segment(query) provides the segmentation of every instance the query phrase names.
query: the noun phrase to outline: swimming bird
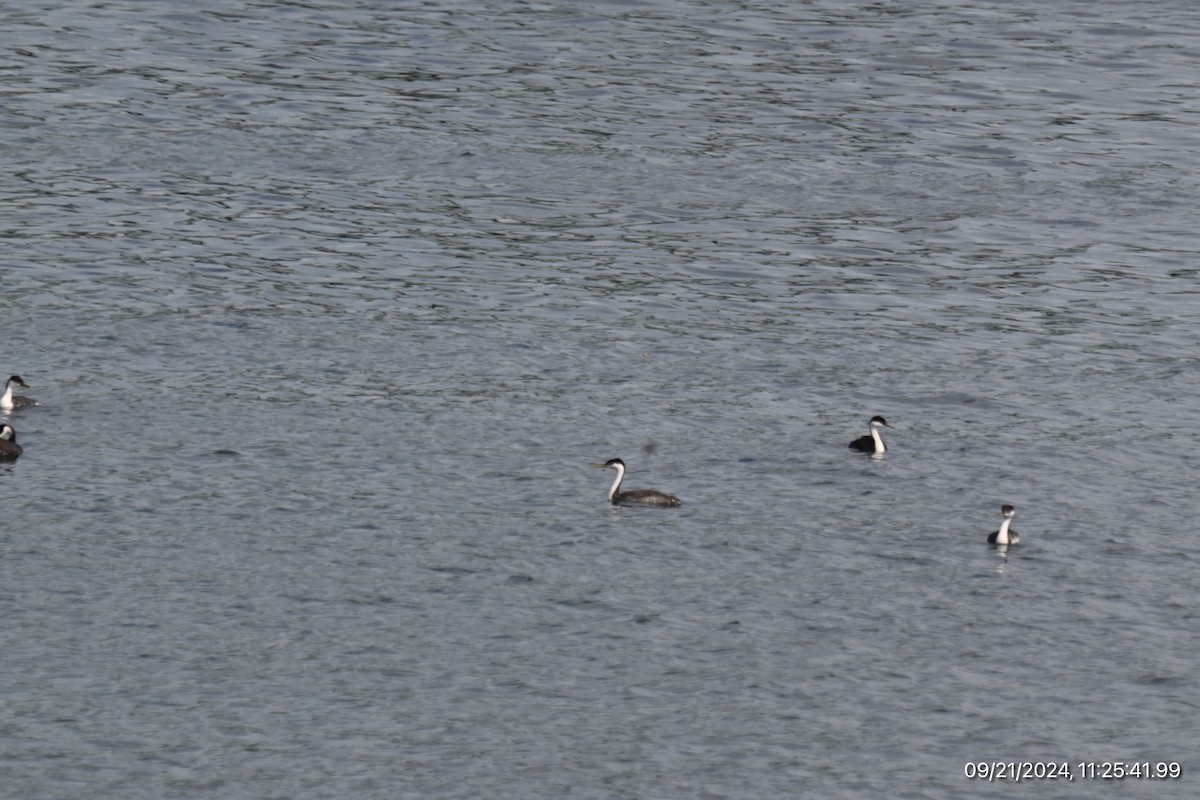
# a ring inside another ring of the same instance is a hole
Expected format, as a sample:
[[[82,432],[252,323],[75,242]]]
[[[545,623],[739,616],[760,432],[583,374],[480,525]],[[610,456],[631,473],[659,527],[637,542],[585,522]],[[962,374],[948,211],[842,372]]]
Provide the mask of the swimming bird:
[[[28,384],[18,375],[12,375],[7,382],[3,395],[0,395],[0,409],[6,410],[39,405],[38,401],[32,398],[21,396],[13,396],[13,389],[14,385],[25,388],[29,388]]]
[[[12,426],[5,424],[0,426],[0,461],[14,461],[23,453],[23,448],[16,442],[16,432]]]
[[[868,453],[878,456],[883,455],[887,450],[880,434],[880,428],[889,427],[885,419],[880,416],[874,416],[869,422],[869,435],[860,437],[850,442],[849,448],[856,451]]]
[[[624,492],[619,491],[625,475],[626,468],[624,462],[618,458],[613,458],[604,463],[590,465],[597,468],[611,468],[617,472],[617,476],[608,493],[609,500],[612,505],[629,504],[643,505],[659,507],[673,507],[682,505],[681,500],[676,496],[649,489],[637,489]]]
[[[1001,513],[1003,520],[999,529],[989,535],[987,541],[990,544],[1005,545],[1015,545],[1019,543],[1020,539],[1018,532],[1015,530],[1010,530],[1010,524],[1015,515],[1015,510],[1013,506],[1007,504],[1002,506]]]

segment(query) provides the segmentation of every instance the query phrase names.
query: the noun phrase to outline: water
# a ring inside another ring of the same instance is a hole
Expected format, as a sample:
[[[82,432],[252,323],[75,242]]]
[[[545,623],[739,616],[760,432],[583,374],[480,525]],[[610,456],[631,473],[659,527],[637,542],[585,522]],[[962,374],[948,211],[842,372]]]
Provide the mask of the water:
[[[1180,761],[1182,781],[1122,780],[1123,797],[1193,798],[1200,745],[1195,510],[1198,365],[1196,67],[1200,12],[1183,1],[1126,6],[1077,3],[499,3],[21,4],[5,11],[5,105],[1,114],[4,370],[24,375],[44,407],[10,415],[26,454],[0,469],[6,512],[0,547],[1,784],[12,798],[683,798],[1008,796],[1015,787],[966,780],[966,761]],[[609,475],[586,465],[618,455],[630,464],[629,484],[680,494],[678,510],[607,509]],[[874,413],[893,423],[888,456],[877,463],[845,449]],[[1003,502],[1015,504],[1023,545],[1003,554],[983,544]],[[1038,785],[1038,797],[1094,797],[1103,787],[1078,777]]]

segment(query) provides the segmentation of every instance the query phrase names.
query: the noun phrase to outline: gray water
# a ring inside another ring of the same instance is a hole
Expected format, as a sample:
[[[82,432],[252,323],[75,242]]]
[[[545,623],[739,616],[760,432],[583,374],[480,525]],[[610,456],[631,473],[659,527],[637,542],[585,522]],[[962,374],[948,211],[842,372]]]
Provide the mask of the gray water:
[[[5,512],[0,547],[0,790],[11,798],[953,798],[986,796],[1195,798],[1200,738],[1197,501],[1200,288],[1195,203],[1200,193],[1200,12],[1193,2],[720,2],[109,2],[3,4],[2,374],[21,373],[43,406],[7,415],[26,453],[0,470]],[[1077,777],[1025,788],[966,779],[966,761],[1069,761]],[[629,484],[678,493],[681,509],[608,508],[610,474],[587,466],[618,455],[630,464]],[[1084,780],[1078,762],[1180,762],[1183,780]],[[890,419],[889,453],[877,462],[846,449],[874,413]],[[984,544],[1006,502],[1025,541],[1003,553]]]

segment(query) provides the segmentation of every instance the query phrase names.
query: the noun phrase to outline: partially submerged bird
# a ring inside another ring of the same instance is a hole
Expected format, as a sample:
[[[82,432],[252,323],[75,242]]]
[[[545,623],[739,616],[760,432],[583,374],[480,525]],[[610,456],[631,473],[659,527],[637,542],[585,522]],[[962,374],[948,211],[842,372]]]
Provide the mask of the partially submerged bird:
[[[23,448],[16,442],[16,431],[11,425],[5,424],[0,426],[0,461],[14,461],[22,454]]]
[[[1015,510],[1013,505],[1002,505],[1001,514],[1003,521],[998,531],[992,532],[988,537],[987,541],[989,544],[1004,545],[1015,545],[1019,543],[1020,539],[1018,532],[1014,529],[1010,529],[1010,525],[1015,515]]]
[[[673,507],[682,505],[681,500],[676,496],[649,489],[638,489],[622,492],[620,488],[624,478],[626,469],[624,462],[618,458],[613,458],[604,463],[591,465],[597,468],[611,468],[617,472],[617,476],[610,489],[608,495],[609,500],[612,505],[628,504],[643,505],[659,507]]]
[[[869,435],[860,437],[849,443],[849,448],[856,451],[870,453],[876,456],[882,456],[886,451],[886,447],[879,431],[884,427],[889,427],[885,419],[880,416],[874,416],[869,422]]]
[[[7,382],[3,395],[0,395],[0,409],[6,410],[39,405],[38,401],[32,398],[21,396],[13,396],[13,389],[14,385],[24,388],[29,388],[28,384],[18,375],[12,375]]]

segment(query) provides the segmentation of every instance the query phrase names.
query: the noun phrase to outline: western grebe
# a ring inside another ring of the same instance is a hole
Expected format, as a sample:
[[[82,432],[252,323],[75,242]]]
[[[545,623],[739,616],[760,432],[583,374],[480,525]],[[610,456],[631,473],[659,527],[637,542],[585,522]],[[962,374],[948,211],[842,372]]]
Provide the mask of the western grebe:
[[[886,452],[886,447],[880,434],[880,428],[889,427],[885,419],[880,416],[874,416],[869,422],[869,434],[854,440],[848,445],[850,449],[879,456]]]
[[[1015,515],[1015,510],[1013,506],[1007,504],[1002,506],[1001,513],[1003,520],[999,529],[989,535],[987,540],[989,544],[1006,545],[1015,545],[1019,543],[1020,539],[1018,532],[1015,529],[1010,531],[1010,525]]]
[[[40,405],[37,400],[28,397],[20,396],[13,396],[13,389],[14,385],[25,388],[29,388],[27,383],[18,375],[13,375],[8,379],[3,395],[0,395],[0,409],[9,410],[17,408]]]
[[[612,468],[617,472],[617,476],[608,493],[609,500],[612,505],[629,504],[645,505],[660,507],[674,507],[682,504],[678,497],[649,489],[639,489],[623,492],[619,491],[624,477],[626,468],[624,462],[617,457],[604,463],[591,465],[597,468]]]
[[[12,426],[5,424],[0,426],[0,461],[5,461],[14,460],[22,454],[23,448],[16,442],[16,432]]]

